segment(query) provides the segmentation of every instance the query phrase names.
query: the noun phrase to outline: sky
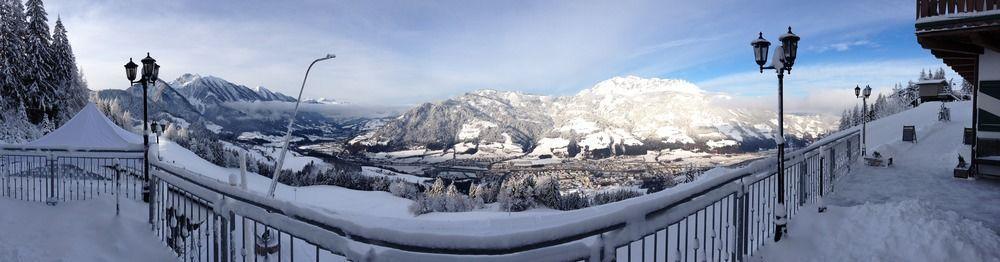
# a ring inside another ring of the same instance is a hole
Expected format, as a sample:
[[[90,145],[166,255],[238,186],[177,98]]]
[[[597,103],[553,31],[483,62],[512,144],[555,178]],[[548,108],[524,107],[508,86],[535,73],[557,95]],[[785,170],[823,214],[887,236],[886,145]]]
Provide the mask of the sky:
[[[122,88],[128,85],[121,66],[131,57],[139,60],[149,51],[161,66],[160,77],[169,80],[186,73],[217,76],[248,87],[263,86],[295,97],[308,63],[330,52],[338,57],[315,65],[306,86],[304,98],[326,97],[358,104],[407,105],[440,100],[483,88],[549,95],[572,95],[603,80],[623,75],[689,80],[709,92],[724,93],[762,105],[776,102],[777,80],[774,72],[758,72],[749,43],[761,32],[777,47],[777,38],[790,26],[802,38],[793,73],[785,77],[786,111],[834,113],[857,102],[852,90],[855,85],[870,85],[877,91],[887,91],[895,84],[916,78],[921,69],[934,69],[945,66],[917,44],[913,32],[915,0],[769,1],[362,1],[310,0],[289,1],[237,0],[90,0],[86,1],[45,1],[51,20],[62,18],[78,60],[92,89]]]

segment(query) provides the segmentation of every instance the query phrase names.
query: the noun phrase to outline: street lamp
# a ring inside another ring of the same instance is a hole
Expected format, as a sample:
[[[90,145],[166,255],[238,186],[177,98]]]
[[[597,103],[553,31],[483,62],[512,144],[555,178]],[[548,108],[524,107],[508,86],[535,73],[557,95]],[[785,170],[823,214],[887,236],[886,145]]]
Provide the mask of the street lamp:
[[[149,177],[149,135],[148,106],[148,84],[154,84],[158,77],[159,66],[153,58],[147,52],[147,56],[140,61],[142,63],[141,78],[135,82],[138,65],[133,62],[131,58],[129,62],[124,65],[126,72],[126,76],[131,86],[136,83],[141,83],[143,88],[143,135],[144,155],[143,178],[146,182],[143,186],[142,195],[144,202],[149,203],[151,199],[150,188],[151,181]],[[149,205],[149,222],[153,224],[153,204]]]
[[[868,121],[867,98],[869,98],[871,94],[871,87],[868,85],[862,90],[858,84],[855,89],[855,94],[857,98],[861,98],[863,100],[862,117],[863,126],[862,131],[862,156],[866,156],[866,137],[867,135],[866,124]]]
[[[790,73],[797,55],[797,48],[800,37],[791,32],[791,27],[789,27],[787,32],[778,38],[782,45],[775,50],[771,66],[765,66],[770,42],[763,38],[762,33],[759,33],[758,38],[752,41],[750,45],[754,48],[755,61],[759,66],[760,72],[763,73],[764,69],[775,69],[778,79],[778,127],[779,133],[775,138],[778,150],[777,161],[777,170],[778,178],[777,193],[778,203],[775,207],[775,231],[774,240],[779,241],[784,233],[786,235],[787,215],[787,211],[785,207],[785,195],[784,160],[785,142],[783,128],[783,78],[785,73]]]
[[[335,58],[335,54],[328,54],[325,56],[314,60],[308,67],[301,85],[300,89],[292,115],[288,125],[286,133],[283,139],[282,150],[277,161],[272,177],[272,181],[268,191],[267,196],[274,197],[274,192],[281,173],[282,166],[287,152],[287,148],[292,134],[293,126],[301,100],[305,85],[312,67],[318,62]]]

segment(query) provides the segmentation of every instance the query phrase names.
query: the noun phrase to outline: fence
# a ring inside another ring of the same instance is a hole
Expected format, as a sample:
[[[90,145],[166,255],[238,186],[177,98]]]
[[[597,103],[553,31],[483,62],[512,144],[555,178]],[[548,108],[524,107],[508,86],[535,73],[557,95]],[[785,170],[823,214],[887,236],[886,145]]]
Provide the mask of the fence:
[[[142,163],[141,152],[74,152],[66,150],[6,150],[0,150],[0,196],[26,201],[55,202],[63,201],[84,200],[103,195],[113,195],[117,193],[126,198],[136,200],[141,199],[142,181]]]
[[[742,261],[751,256],[773,236],[777,186],[776,160],[766,158],[739,169],[710,175],[702,179],[653,194],[593,208],[563,212],[546,220],[502,233],[485,235],[465,232],[462,224],[442,233],[440,227],[428,226],[426,231],[389,228],[371,229],[368,220],[319,212],[277,199],[263,197],[260,193],[246,191],[167,163],[153,162],[154,230],[159,238],[185,261],[443,261],[493,261],[516,260],[547,261],[697,261]],[[855,131],[822,140],[810,146],[788,154],[784,171],[787,215],[792,217],[799,213],[801,206],[818,201],[820,195],[833,190],[836,179],[849,173],[850,166],[859,156],[859,132]],[[419,224],[427,222],[416,220],[399,220],[397,225]]]

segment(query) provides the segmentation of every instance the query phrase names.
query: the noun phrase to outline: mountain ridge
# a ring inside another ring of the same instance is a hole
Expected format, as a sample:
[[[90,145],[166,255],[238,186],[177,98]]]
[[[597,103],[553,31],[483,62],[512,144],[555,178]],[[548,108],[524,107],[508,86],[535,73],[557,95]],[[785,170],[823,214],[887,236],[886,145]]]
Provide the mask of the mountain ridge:
[[[547,96],[495,90],[478,90],[434,103],[425,103],[415,107],[382,126],[352,139],[350,145],[372,152],[418,149],[442,149],[475,154],[486,148],[486,153],[578,156],[570,152],[579,151],[593,157],[628,154],[642,154],[649,150],[674,149],[695,149],[728,152],[745,152],[773,148],[777,118],[773,111],[730,106],[732,97],[724,94],[708,92],[685,80],[627,76],[608,79],[570,96]],[[791,142],[804,143],[834,129],[836,122],[832,117],[810,114],[785,114],[786,134]]]

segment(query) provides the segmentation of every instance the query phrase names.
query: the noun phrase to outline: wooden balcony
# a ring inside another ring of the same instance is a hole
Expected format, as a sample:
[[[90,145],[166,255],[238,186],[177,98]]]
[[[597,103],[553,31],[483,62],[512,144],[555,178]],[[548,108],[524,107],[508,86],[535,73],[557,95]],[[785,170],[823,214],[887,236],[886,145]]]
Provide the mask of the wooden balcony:
[[[968,81],[975,83],[978,79],[978,60],[984,49],[988,49],[1000,52],[1000,0],[916,0],[916,12],[915,31],[918,41],[924,49],[928,49],[937,57]]]
[[[916,23],[917,31],[928,31],[987,26],[997,26],[1000,21],[1000,0],[916,0]]]

